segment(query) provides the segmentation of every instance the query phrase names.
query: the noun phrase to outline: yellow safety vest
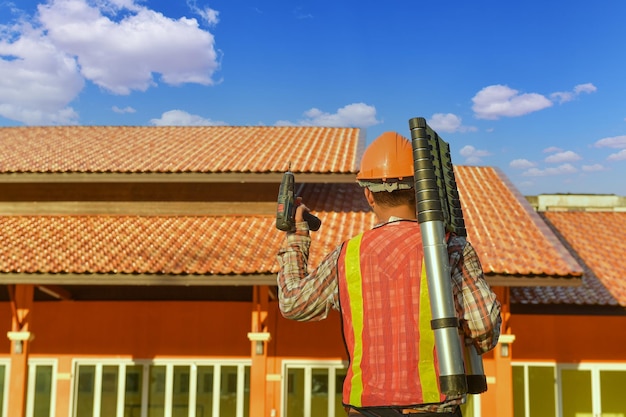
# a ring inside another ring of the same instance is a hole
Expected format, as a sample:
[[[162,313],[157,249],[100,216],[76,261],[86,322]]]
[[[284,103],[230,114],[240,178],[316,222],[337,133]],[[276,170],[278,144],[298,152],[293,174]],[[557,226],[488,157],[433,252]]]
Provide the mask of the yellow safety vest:
[[[350,362],[343,388],[343,404],[358,407],[411,406],[422,404],[442,402],[446,397],[440,393],[434,333],[430,326],[431,312],[421,238],[418,223],[413,221],[390,222],[350,239],[344,245],[338,262],[339,290],[343,324],[343,335],[348,351]]]

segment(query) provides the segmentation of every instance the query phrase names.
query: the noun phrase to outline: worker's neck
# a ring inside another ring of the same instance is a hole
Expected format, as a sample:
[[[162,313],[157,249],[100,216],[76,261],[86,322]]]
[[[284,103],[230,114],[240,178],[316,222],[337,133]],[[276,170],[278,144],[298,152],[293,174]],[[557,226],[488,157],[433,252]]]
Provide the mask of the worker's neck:
[[[416,212],[414,206],[406,206],[386,207],[382,207],[378,206],[375,212],[380,223],[388,222],[390,218],[394,217],[406,219],[416,220]]]

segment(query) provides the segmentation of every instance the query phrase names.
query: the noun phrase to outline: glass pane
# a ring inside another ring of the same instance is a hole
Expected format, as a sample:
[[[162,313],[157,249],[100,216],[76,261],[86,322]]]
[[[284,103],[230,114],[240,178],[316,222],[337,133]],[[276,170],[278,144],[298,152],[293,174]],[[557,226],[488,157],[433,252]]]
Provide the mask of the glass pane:
[[[84,365],[78,367],[77,393],[76,408],[76,417],[83,417],[92,416],[93,412],[94,392],[95,365]]]
[[[555,380],[555,369],[551,366],[529,366],[528,371],[529,385],[528,383],[529,394],[529,415],[535,417],[556,417]]]
[[[53,370],[51,365],[36,365],[35,380],[34,408],[33,417],[49,417],[51,409],[52,372]]]
[[[117,402],[118,394],[118,379],[119,369],[117,365],[111,366],[103,366],[102,377],[101,400],[100,413],[100,417],[116,417]]]
[[[328,414],[328,402],[329,398],[328,385],[329,374],[328,369],[312,369],[311,378],[311,417],[326,417]]]
[[[617,370],[613,371],[603,370],[600,374],[601,400],[601,417],[622,417],[626,416],[626,401],[624,401],[624,387],[626,387],[626,371],[621,371]]]
[[[514,417],[525,417],[525,403],[524,366],[512,366],[513,392]]]
[[[141,397],[143,382],[143,365],[126,366],[125,386],[124,417],[136,417],[141,415]]]
[[[163,417],[165,411],[164,407],[166,375],[166,367],[161,365],[162,366],[150,366],[149,375],[148,411],[148,417]]]
[[[345,411],[342,402],[343,385],[347,370],[345,369],[336,369],[335,376],[336,374],[335,380],[336,378],[335,387],[335,416],[337,417],[345,415]]]
[[[249,416],[250,412],[249,413],[250,399],[250,367],[245,365],[244,370],[245,375],[244,388],[244,416]]]
[[[5,365],[0,365],[0,413],[3,408],[4,404],[4,398],[5,378],[6,373],[5,370],[6,369]]]
[[[214,371],[213,366],[198,366],[197,371],[197,381],[196,404],[196,416],[201,417],[201,416],[208,417],[212,416],[213,398],[213,385]]]
[[[236,416],[237,394],[237,366],[221,366],[220,391],[220,417],[231,417]]]
[[[187,417],[189,414],[189,398],[190,366],[174,366],[173,371],[173,385],[172,402],[173,408],[172,413],[172,417]]]
[[[591,371],[571,370],[565,369],[561,371],[561,383],[562,395],[563,417],[592,417],[592,396]]]
[[[287,397],[286,401],[287,417],[304,417],[304,369],[292,369],[287,370]]]

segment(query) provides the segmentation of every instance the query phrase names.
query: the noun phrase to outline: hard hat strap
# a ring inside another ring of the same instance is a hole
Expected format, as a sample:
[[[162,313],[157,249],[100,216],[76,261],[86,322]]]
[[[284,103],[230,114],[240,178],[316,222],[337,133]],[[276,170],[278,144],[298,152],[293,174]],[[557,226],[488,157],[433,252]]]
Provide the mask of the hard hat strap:
[[[360,186],[368,189],[373,192],[380,192],[384,191],[391,192],[397,190],[405,190],[412,189],[414,185],[413,178],[408,179],[398,180],[392,182],[384,181],[379,181],[375,182],[371,181],[363,181],[361,180],[357,181]]]

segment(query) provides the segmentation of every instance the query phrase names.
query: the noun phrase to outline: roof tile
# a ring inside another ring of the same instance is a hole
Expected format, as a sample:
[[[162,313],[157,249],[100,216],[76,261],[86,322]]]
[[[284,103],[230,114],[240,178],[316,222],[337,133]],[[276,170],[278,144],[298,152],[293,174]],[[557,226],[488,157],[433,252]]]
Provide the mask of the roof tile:
[[[513,275],[582,276],[582,268],[560,243],[554,234],[545,224],[523,196],[521,196],[500,171],[492,167],[479,167],[455,166],[455,175],[469,239],[475,247],[480,258],[486,273]]]
[[[582,303],[594,303],[598,300],[604,300],[608,304],[612,304],[611,299],[615,300],[621,305],[626,307],[626,266],[619,256],[626,254],[626,242],[618,231],[626,230],[626,212],[600,212],[574,211],[552,212],[548,211],[543,214],[547,219],[558,231],[582,260],[592,273],[586,281],[581,293],[571,290],[568,296]],[[554,298],[562,301],[565,296]]]
[[[134,126],[51,126],[47,127],[0,127],[0,173],[69,173],[73,172],[90,173],[117,172],[121,173],[238,172],[245,173],[284,172],[289,161],[294,172],[337,173],[355,173],[364,142],[363,133],[357,128],[241,126],[170,126],[156,127]]]
[[[0,216],[0,271],[5,273],[18,272],[80,273],[215,274],[264,274],[277,272],[275,255],[283,235],[275,229],[274,216],[74,216],[61,216]],[[581,273],[578,264],[571,265],[561,258],[559,252],[553,245],[543,243],[542,231],[524,232],[534,236],[534,245],[522,242],[524,235],[510,238],[511,230],[487,221],[481,216],[495,216],[491,209],[473,210],[485,203],[480,199],[474,204],[473,193],[468,193],[464,198],[472,203],[464,207],[470,238],[479,253],[485,273],[503,275],[535,275],[572,276]],[[309,265],[316,266],[326,254],[343,241],[373,226],[377,220],[366,203],[361,190],[356,184],[306,184],[301,192],[305,202],[323,221],[321,230],[312,233],[313,243]],[[528,217],[532,214],[523,210],[518,212],[516,221],[528,228],[537,227]],[[459,169],[459,177],[466,176],[479,168]],[[486,179],[490,181],[500,181],[498,176]],[[465,179],[463,183],[467,185],[471,180]]]

